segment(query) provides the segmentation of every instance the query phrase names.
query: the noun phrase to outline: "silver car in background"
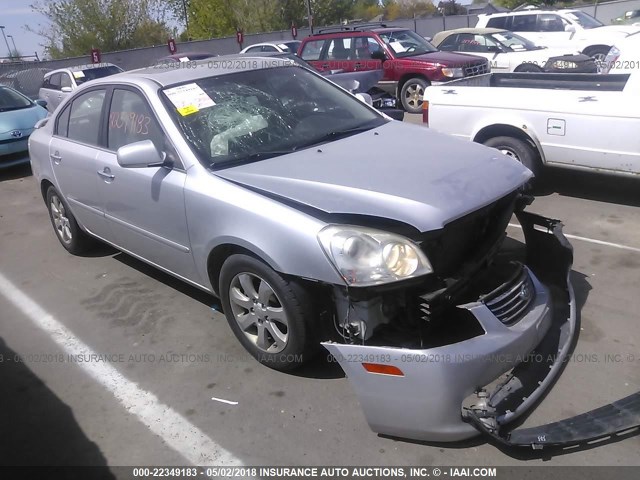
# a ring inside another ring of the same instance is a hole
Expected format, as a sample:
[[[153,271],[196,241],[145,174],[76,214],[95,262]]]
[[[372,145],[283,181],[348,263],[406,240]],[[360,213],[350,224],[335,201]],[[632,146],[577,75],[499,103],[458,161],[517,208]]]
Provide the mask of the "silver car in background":
[[[517,162],[491,149],[387,118],[325,78],[288,60],[232,56],[198,62],[194,68],[144,69],[96,80],[78,89],[48,120],[42,122],[30,140],[31,165],[59,240],[70,253],[82,252],[97,238],[221,299],[228,323],[242,345],[261,363],[279,370],[291,369],[312,358],[324,344],[348,375],[372,428],[377,432],[423,440],[453,441],[471,437],[481,430],[493,433],[531,407],[557,377],[575,334],[575,304],[568,278],[573,252],[561,232],[561,223],[523,211],[531,199],[520,192],[532,174]],[[552,348],[556,359],[540,367],[542,377],[530,383],[532,363],[522,361],[531,351]],[[505,229],[515,211],[523,228],[527,244],[505,239]],[[527,400],[514,406],[510,392]],[[508,371],[508,379],[496,384],[491,383]]]
[[[123,70],[118,66],[108,63],[101,63],[76,66],[54,70],[45,74],[43,82],[38,94],[39,99],[46,101],[49,112],[53,112],[66,96],[78,87],[88,81],[122,72]]]

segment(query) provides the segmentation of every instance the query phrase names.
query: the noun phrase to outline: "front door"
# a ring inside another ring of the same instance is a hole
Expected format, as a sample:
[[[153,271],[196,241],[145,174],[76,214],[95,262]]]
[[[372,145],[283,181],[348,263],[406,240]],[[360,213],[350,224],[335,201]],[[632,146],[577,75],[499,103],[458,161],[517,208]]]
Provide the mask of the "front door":
[[[177,164],[172,168],[161,167],[123,168],[117,162],[117,150],[122,146],[144,140],[151,140],[159,151],[166,151],[172,148],[165,139],[165,135],[146,99],[137,89],[115,88],[113,92],[109,108],[106,144],[107,149],[99,153],[97,160],[100,176],[98,189],[102,200],[106,221],[118,246],[172,272],[189,279],[195,278],[195,269],[191,252],[185,212],[184,189],[186,174],[176,157]]]

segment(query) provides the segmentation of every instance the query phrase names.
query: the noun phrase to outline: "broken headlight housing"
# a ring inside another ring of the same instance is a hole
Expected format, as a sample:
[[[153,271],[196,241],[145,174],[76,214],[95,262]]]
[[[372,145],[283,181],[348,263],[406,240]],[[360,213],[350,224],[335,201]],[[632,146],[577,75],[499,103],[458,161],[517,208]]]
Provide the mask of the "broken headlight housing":
[[[327,255],[342,277],[351,286],[369,286],[389,283],[416,277],[432,273],[433,269],[428,259],[417,244],[407,238],[394,234],[364,227],[344,225],[329,225],[321,230],[318,235],[319,241]]]

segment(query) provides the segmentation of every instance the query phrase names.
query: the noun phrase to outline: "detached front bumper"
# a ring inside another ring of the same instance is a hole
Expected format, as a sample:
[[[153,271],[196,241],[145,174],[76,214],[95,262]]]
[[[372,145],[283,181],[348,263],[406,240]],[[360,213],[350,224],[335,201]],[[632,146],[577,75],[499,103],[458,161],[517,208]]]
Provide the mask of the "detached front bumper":
[[[414,349],[359,345],[347,345],[328,342],[323,344],[341,365],[358,397],[370,427],[377,433],[418,440],[444,442],[457,441],[473,437],[481,431],[500,438],[502,428],[533,406],[560,373],[576,335],[576,309],[573,291],[569,278],[572,262],[572,248],[562,233],[562,223],[522,211],[518,216],[525,235],[527,247],[527,266],[536,293],[525,315],[512,326],[504,325],[482,301],[457,306],[472,313],[484,330],[484,334],[456,343],[429,349]],[[464,405],[470,398],[478,400],[474,404]],[[622,421],[626,426],[634,421]]]

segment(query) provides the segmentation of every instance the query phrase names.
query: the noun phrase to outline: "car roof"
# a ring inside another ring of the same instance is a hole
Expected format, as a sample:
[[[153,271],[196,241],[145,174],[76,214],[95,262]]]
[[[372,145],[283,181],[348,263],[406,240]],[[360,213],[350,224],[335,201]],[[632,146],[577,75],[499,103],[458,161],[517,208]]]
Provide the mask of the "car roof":
[[[432,42],[434,45],[442,42],[443,40],[452,35],[462,33],[467,33],[477,35],[493,34],[498,33],[508,32],[508,30],[496,28],[480,28],[464,27],[466,28],[461,28],[443,31],[438,33],[433,36]]]
[[[48,77],[56,73],[67,72],[72,72],[88,70],[96,68],[101,68],[105,67],[116,66],[115,64],[109,63],[99,63],[97,64],[90,64],[78,65],[69,67],[65,67],[53,70],[45,74],[45,77]]]
[[[164,88],[166,86],[193,81],[209,77],[226,75],[243,71],[257,70],[275,67],[294,66],[290,60],[275,58],[270,58],[268,62],[262,57],[245,54],[235,54],[233,55],[221,56],[206,60],[197,60],[192,63],[193,68],[172,68],[152,66],[124,72],[94,80],[90,84],[97,85],[104,83],[112,83],[116,81],[128,81],[143,80],[152,81]]]

